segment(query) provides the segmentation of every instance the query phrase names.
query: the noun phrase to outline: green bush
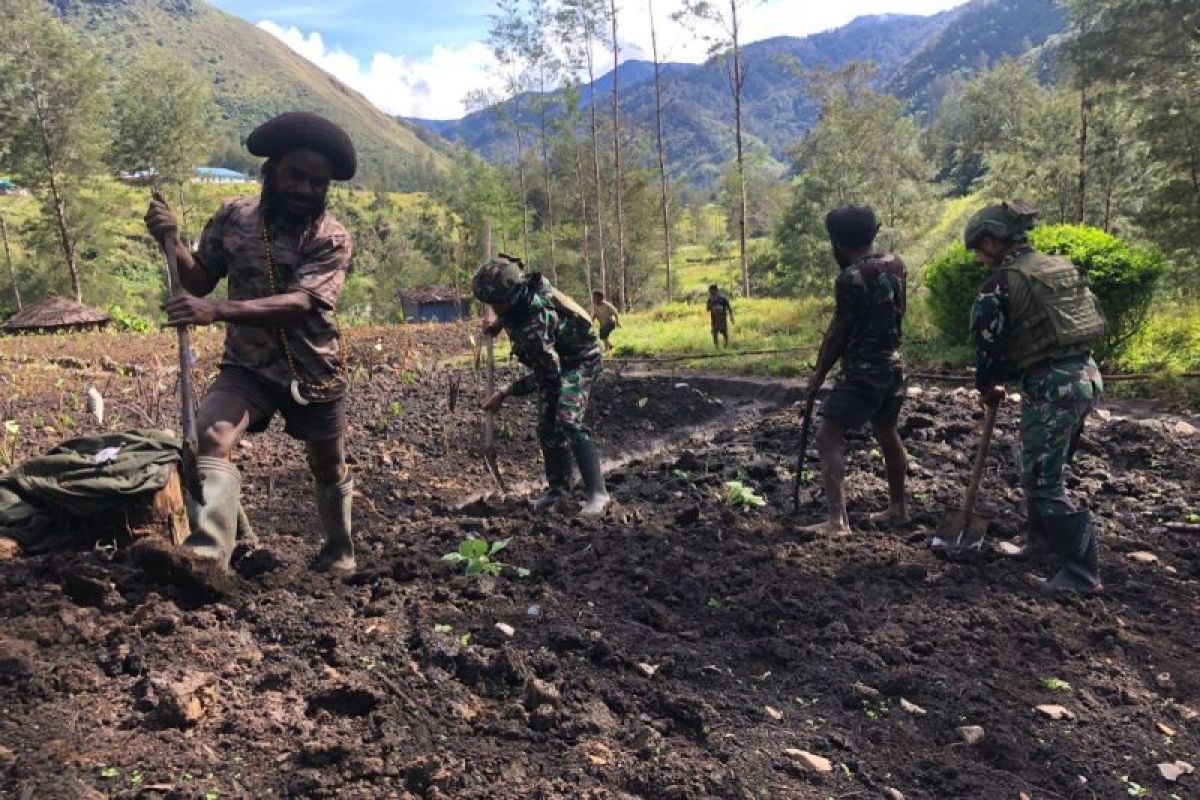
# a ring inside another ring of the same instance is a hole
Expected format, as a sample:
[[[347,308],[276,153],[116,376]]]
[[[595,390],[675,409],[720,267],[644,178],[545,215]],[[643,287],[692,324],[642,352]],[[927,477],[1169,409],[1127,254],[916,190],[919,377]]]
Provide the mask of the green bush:
[[[1149,312],[1157,283],[1169,268],[1165,257],[1153,248],[1131,246],[1111,234],[1090,226],[1054,225],[1038,227],[1030,235],[1030,241],[1039,251],[1068,257],[1086,273],[1109,321],[1110,335],[1095,351],[1101,360],[1119,354],[1144,323]],[[948,343],[961,343],[969,337],[970,309],[979,288],[989,273],[989,268],[978,263],[974,256],[960,243],[948,249],[926,268],[925,282],[929,295],[929,310],[934,323]]]
[[[110,306],[107,312],[113,323],[116,330],[129,332],[148,333],[156,331],[158,327],[153,320],[131,311],[125,311],[121,306]]]

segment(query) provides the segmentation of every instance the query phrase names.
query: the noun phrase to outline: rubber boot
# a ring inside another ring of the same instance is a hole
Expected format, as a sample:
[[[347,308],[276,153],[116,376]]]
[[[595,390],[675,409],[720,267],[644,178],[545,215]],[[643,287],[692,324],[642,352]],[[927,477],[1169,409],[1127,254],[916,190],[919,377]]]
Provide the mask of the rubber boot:
[[[571,457],[569,449],[565,447],[556,447],[543,446],[542,451],[545,474],[548,486],[547,490],[532,501],[532,505],[535,510],[542,511],[550,508],[557,502],[564,497],[569,488],[571,477]]]
[[[316,499],[318,512],[325,539],[324,544],[317,557],[315,566],[318,571],[345,574],[355,572],[356,562],[351,534],[351,512],[354,481],[349,474],[337,483],[327,484],[317,482],[316,487]]]
[[[586,500],[579,513],[583,516],[601,516],[612,500],[606,489],[599,451],[594,442],[590,439],[583,442],[572,443],[572,450],[582,478],[586,494]]]
[[[1042,519],[1033,501],[1027,501],[1027,519],[1025,543],[1016,551],[1012,553],[1010,557],[1035,561],[1044,561],[1053,559],[1055,554],[1053,546],[1048,536]]]
[[[1062,559],[1062,566],[1056,575],[1048,580],[1037,579],[1035,586],[1050,593],[1069,591],[1084,594],[1099,594],[1104,591],[1099,576],[1098,549],[1096,536],[1088,510],[1067,515],[1043,518],[1043,525],[1055,553]]]
[[[197,464],[203,483],[204,505],[192,505],[190,510],[191,522],[191,533],[183,544],[194,556],[215,561],[223,568],[227,568],[236,540],[240,502],[241,476],[237,467],[227,460],[213,457],[197,457]]]

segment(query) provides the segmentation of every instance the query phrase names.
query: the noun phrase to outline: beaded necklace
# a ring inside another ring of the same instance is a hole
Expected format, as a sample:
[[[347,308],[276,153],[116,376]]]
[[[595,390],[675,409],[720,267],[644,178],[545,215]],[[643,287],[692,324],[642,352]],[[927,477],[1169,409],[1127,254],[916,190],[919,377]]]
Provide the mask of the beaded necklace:
[[[262,228],[262,239],[264,243],[268,269],[267,273],[272,295],[279,294],[279,280],[273,230],[264,218]],[[304,397],[300,390],[299,375],[294,355],[288,342],[283,326],[278,326],[276,330],[292,376],[290,388],[293,399],[300,405],[309,405],[312,401]],[[344,379],[345,367],[344,358],[333,376],[324,382],[305,384],[318,392],[322,392],[335,386]],[[311,227],[306,227],[301,235],[301,243],[307,238]]]

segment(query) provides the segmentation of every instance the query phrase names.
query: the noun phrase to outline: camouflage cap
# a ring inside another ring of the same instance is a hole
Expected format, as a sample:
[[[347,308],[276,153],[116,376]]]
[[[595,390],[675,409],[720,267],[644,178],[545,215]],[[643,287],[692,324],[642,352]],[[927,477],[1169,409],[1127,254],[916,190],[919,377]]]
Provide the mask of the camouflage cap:
[[[966,247],[971,250],[976,249],[984,237],[989,235],[1005,243],[1020,242],[1026,240],[1028,231],[1032,229],[1037,212],[1028,202],[1020,200],[1012,201],[988,206],[975,213],[968,222],[964,230],[963,240]]]
[[[503,254],[498,254],[482,263],[478,268],[473,279],[472,286],[473,295],[480,301],[487,303],[508,302],[514,287],[523,281],[522,263],[519,259]]]

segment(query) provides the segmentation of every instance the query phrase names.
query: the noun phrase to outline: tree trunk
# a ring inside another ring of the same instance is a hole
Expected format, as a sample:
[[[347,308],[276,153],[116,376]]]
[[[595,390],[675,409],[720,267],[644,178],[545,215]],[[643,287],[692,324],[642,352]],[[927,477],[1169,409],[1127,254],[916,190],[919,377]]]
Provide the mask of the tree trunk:
[[[558,285],[558,279],[555,240],[553,204],[552,173],[549,152],[547,112],[548,105],[545,95],[545,67],[543,63],[539,68],[541,134],[542,156],[544,164],[544,175],[546,195],[547,211],[546,228],[548,235],[550,269],[553,283]]]
[[[524,150],[523,135],[518,122],[516,132],[518,147],[518,161],[519,183],[521,194],[523,246],[523,258],[527,265],[530,258],[529,235],[529,217],[527,184],[524,160]]]
[[[11,256],[6,221],[4,217],[0,214],[0,238],[2,238],[4,252],[11,283],[12,292],[14,296],[18,311],[22,310],[23,306],[14,265]]]
[[[623,183],[620,140],[620,109],[617,73],[619,66],[619,44],[617,36],[617,11],[616,0],[611,0],[612,23],[612,43],[614,58],[613,87],[612,91],[614,163],[615,180],[614,184],[617,239],[617,265],[619,284],[619,307],[622,312],[628,310],[628,281],[624,234],[623,205]]]
[[[660,69],[657,47],[655,23],[653,9],[653,0],[648,0],[648,8],[650,16],[650,28],[654,69],[656,116],[657,153],[659,166],[661,195],[661,209],[663,221],[666,292],[668,303],[673,299],[672,251],[668,185],[665,155]]]
[[[1078,168],[1078,192],[1076,216],[1076,224],[1084,225],[1086,214],[1086,197],[1088,168],[1087,153],[1089,126],[1089,115],[1090,105],[1087,92],[1087,84],[1083,83],[1080,90],[1080,126]]]
[[[582,159],[578,138],[573,132],[576,169],[576,181],[579,188],[579,200],[581,208],[581,252],[583,263],[588,297],[591,298],[594,288],[590,257],[590,238],[586,184],[584,178]]]
[[[82,291],[74,237],[69,226],[65,200],[56,176],[57,162],[51,146],[49,124],[46,118],[46,110],[40,93],[35,90],[33,94],[34,104],[47,172],[56,225],[66,261],[72,292],[77,302],[82,303]]]
[[[737,0],[730,0],[733,53],[733,80],[732,85],[735,110],[735,127],[737,167],[739,182],[739,252],[744,296],[748,298],[751,294],[750,280],[748,266],[746,231],[747,201],[744,161],[744,147],[742,125],[742,68],[740,56],[739,24],[737,14]]]
[[[589,30],[586,45],[590,100],[591,141],[595,191],[596,233],[599,272],[598,281],[600,290],[608,296],[608,284],[603,219],[603,209],[598,138],[598,127],[596,106],[593,51],[592,47],[593,39]]]

